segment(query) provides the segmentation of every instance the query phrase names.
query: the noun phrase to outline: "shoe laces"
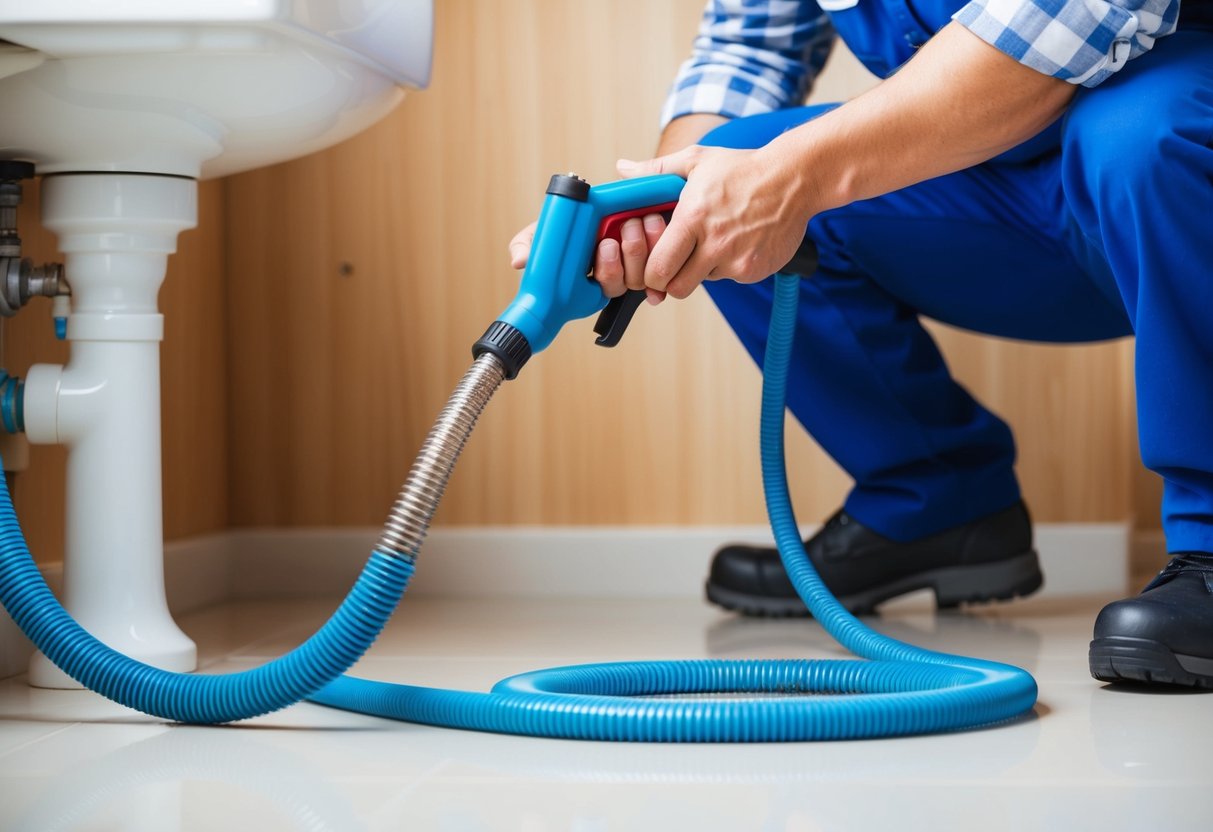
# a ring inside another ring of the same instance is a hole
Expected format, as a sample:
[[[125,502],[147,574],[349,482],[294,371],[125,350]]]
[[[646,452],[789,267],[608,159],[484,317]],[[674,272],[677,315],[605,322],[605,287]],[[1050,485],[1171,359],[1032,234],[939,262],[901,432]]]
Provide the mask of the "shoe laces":
[[[1183,573],[1203,573],[1206,577],[1206,583],[1211,585],[1213,591],[1213,554],[1200,552],[1180,552],[1172,555],[1170,560],[1167,564],[1155,577],[1145,589],[1151,589],[1164,583]]]

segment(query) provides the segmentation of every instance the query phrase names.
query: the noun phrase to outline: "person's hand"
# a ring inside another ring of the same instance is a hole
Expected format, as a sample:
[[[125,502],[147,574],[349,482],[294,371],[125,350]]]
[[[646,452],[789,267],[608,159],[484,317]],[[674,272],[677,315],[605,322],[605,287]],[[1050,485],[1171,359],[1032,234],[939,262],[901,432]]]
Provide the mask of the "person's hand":
[[[665,230],[665,221],[659,214],[626,220],[621,229],[621,241],[606,239],[599,243],[594,259],[593,275],[600,285],[605,296],[611,298],[624,294],[628,289],[645,289],[645,267],[650,252]],[[534,221],[516,234],[509,244],[511,266],[516,269],[525,268],[536,227]],[[665,294],[649,289],[649,303],[659,303]]]
[[[650,249],[642,280],[652,299],[667,293],[678,300],[688,297],[703,280],[726,278],[748,283],[760,281],[784,266],[799,248],[812,212],[805,197],[806,180],[799,175],[796,160],[765,148],[757,150],[737,150],[694,145],[672,154],[643,162],[619,161],[616,168],[625,178],[658,174],[677,174],[688,180],[667,230]]]

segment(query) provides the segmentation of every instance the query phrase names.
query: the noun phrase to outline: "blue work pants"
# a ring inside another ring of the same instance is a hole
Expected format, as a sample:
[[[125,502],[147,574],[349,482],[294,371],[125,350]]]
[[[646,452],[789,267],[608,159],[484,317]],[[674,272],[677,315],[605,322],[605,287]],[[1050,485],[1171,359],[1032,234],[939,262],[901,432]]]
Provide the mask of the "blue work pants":
[[[1096,88],[1080,91],[1065,116],[1022,161],[1000,159],[824,213],[811,220],[808,231],[820,251],[819,271],[802,282],[796,350],[789,386],[789,408],[812,436],[855,479],[845,507],[856,519],[895,540],[916,539],[1002,509],[1019,499],[1013,438],[1008,426],[954,381],[919,316],[998,337],[1050,342],[1086,342],[1136,335],[1136,383],[1141,455],[1146,465],[1164,478],[1163,521],[1170,551],[1213,550],[1213,31],[1179,31]],[[715,281],[706,288],[750,353],[761,361],[771,303],[771,285]],[[736,120],[710,133],[704,144],[752,149],[824,111],[809,106]]]

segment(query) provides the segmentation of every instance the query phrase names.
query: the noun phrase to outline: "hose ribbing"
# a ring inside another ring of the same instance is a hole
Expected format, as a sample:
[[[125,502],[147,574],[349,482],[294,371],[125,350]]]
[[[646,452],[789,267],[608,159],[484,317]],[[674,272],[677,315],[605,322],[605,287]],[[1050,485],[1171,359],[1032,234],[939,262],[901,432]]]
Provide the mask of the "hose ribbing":
[[[824,587],[805,554],[788,494],[783,456],[785,394],[798,298],[797,278],[778,274],[764,374],[761,453],[767,507],[785,570],[812,613],[839,642],[869,662],[828,660],[639,662],[575,666],[527,673],[500,681],[490,693],[460,692],[337,677],[365,652],[392,613],[412,574],[413,564],[457,458],[480,413],[505,376],[493,354],[483,354],[464,377],[426,439],[391,513],[381,541],[349,596],[326,625],[298,649],[258,669],[224,676],[194,676],[161,671],[123,657],[88,635],[57,604],[28,553],[7,492],[0,480],[0,599],[30,639],[69,675],[105,696],[145,712],[187,722],[223,722],[267,712],[305,697],[329,706],[427,724],[508,733],[585,739],[660,741],[788,741],[890,736],[972,728],[1011,718],[1030,710],[1036,699],[1035,680],[1017,667],[919,649],[871,631],[843,608]],[[652,699],[643,697],[711,693],[755,694],[743,699]]]
[[[844,609],[823,585],[804,552],[787,489],[783,442],[786,385],[795,328],[798,279],[779,274],[764,369],[761,445],[764,488],[770,517],[783,563],[799,594],[828,632],[854,653],[874,661],[825,660],[637,662],[574,666],[526,673],[500,681],[490,693],[459,692],[342,677],[309,698],[314,702],[350,710],[434,725],[507,733],[583,739],[690,742],[819,740],[904,735],[978,727],[1011,718],[1032,708],[1036,697],[1036,683],[1025,671],[1008,665],[926,651],[873,632]],[[749,699],[647,699],[679,693],[756,694]]]
[[[504,376],[497,358],[485,354],[474,363],[454,392],[426,440],[392,509],[384,535],[346,599],[326,624],[298,648],[258,668],[233,674],[203,675],[173,673],[132,660],[111,649],[82,629],[59,604],[33,561],[23,537],[5,483],[0,476],[0,600],[15,622],[47,657],[76,681],[116,702],[152,715],[188,723],[220,723],[257,716],[295,703],[340,675],[366,652],[393,613],[413,573],[414,560],[455,463],[479,415]]]

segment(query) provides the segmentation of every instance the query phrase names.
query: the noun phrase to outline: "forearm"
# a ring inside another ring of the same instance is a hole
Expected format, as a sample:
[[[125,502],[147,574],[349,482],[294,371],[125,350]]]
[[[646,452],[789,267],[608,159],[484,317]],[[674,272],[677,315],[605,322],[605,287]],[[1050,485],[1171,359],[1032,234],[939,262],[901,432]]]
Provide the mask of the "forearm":
[[[953,22],[945,28],[894,76],[847,104],[774,140],[765,148],[769,159],[787,173],[803,201],[808,216],[861,199],[870,198],[986,161],[1036,134],[1063,113],[1075,91],[1074,86],[1024,66]]]
[[[671,121],[662,132],[655,155],[660,156],[670,154],[697,143],[714,128],[730,120],[726,117],[714,114],[705,114],[700,113],[682,116]]]

